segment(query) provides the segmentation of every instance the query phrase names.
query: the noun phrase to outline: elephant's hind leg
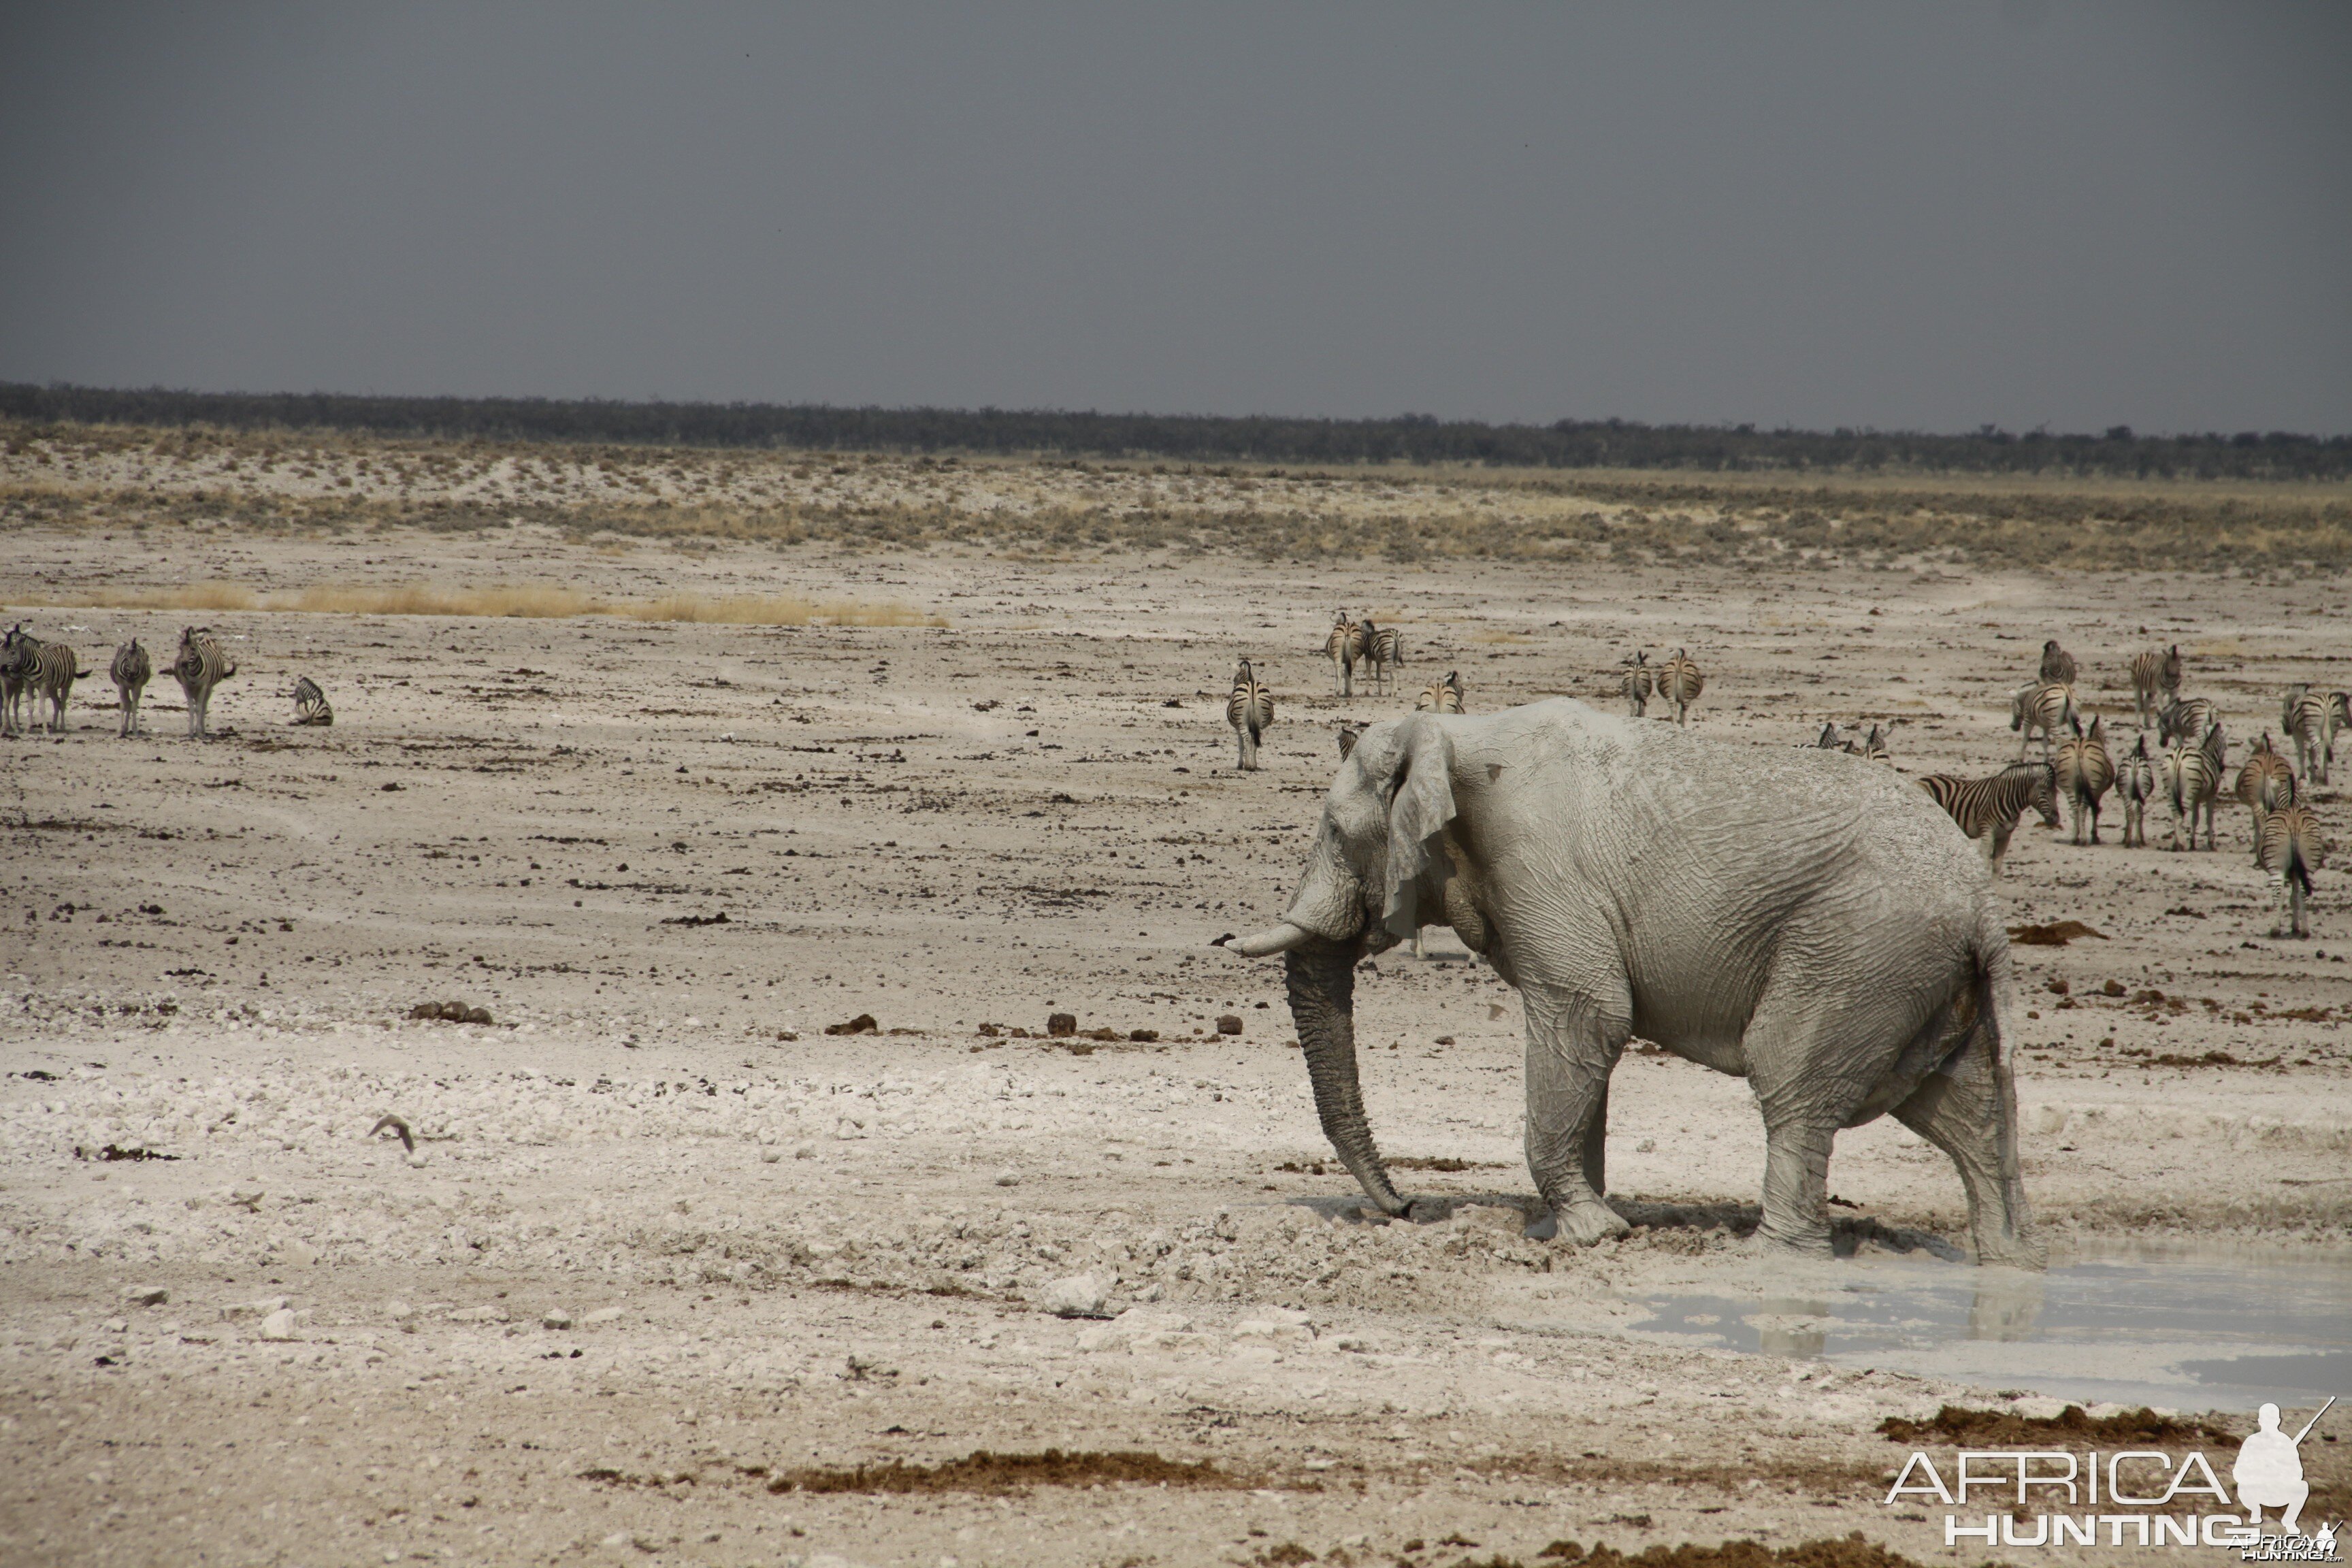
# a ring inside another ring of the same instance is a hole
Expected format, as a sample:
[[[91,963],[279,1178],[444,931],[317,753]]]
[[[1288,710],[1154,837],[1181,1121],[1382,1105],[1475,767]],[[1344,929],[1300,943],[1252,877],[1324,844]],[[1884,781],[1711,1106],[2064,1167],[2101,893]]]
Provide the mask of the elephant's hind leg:
[[[1892,1110],[1897,1121],[1947,1153],[1958,1168],[1967,1198],[1978,1262],[2041,1268],[2044,1254],[2031,1234],[2031,1223],[2018,1167],[2014,1096],[2006,1069],[1995,1062],[1993,1031],[1980,1026],[1965,1047]]]
[[[1629,1224],[1605,1203],[1604,1144],[1608,1080],[1630,1035],[1630,1007],[1605,1008],[1591,995],[1553,985],[1532,984],[1523,987],[1528,1032],[1528,1113],[1526,1145],[1530,1172],[1545,1202],[1553,1210],[1561,1237],[1583,1246],[1630,1231]]]

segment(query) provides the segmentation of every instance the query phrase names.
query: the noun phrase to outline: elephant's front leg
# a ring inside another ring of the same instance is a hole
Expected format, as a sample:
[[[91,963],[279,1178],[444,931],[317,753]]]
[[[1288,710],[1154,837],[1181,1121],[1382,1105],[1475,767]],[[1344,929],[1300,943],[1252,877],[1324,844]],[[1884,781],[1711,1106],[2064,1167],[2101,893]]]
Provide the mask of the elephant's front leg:
[[[1546,1203],[1554,1212],[1560,1237],[1584,1246],[1632,1228],[1605,1201],[1604,1147],[1608,1081],[1631,1033],[1626,1009],[1608,1010],[1590,994],[1534,983],[1522,989],[1528,1028],[1528,1111],[1526,1143],[1530,1171]]]
[[[1827,1172],[1835,1130],[1798,1117],[1767,1120],[1767,1155],[1759,1237],[1768,1246],[1824,1256],[1832,1250],[1832,1236],[1827,1215]]]

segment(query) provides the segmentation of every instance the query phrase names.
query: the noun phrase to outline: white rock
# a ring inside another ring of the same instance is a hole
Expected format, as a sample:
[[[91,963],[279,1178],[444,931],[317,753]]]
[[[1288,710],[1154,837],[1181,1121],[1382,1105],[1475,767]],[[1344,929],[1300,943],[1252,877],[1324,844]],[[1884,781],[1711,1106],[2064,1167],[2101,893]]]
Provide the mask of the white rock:
[[[2067,1124],[2068,1115],[2066,1109],[2061,1106],[2044,1103],[2036,1107],[2033,1113],[2034,1129],[2044,1135],[2053,1135],[2062,1132]]]
[[[409,1152],[405,1157],[406,1164],[414,1168],[422,1168],[429,1163],[430,1157],[429,1152],[421,1149]]]
[[[1085,1273],[1055,1280],[1045,1288],[1039,1302],[1045,1310],[1064,1317],[1096,1317],[1101,1315],[1108,1300],[1108,1289],[1094,1274]]]
[[[994,1179],[996,1184],[1002,1187],[1012,1187],[1019,1184],[1020,1178],[1017,1173],[1008,1169],[999,1173]]]
[[[267,1317],[286,1308],[288,1304],[288,1297],[277,1296],[247,1302],[224,1305],[218,1311],[223,1320],[234,1320],[248,1317]]]
[[[599,1326],[615,1321],[624,1315],[624,1309],[617,1307],[607,1307],[589,1311],[581,1321],[584,1326]]]
[[[395,1300],[387,1303],[385,1309],[386,1316],[395,1321],[404,1321],[414,1316],[415,1310],[408,1302]]]
[[[296,1337],[296,1315],[289,1310],[281,1308],[265,1317],[259,1330],[259,1337],[265,1341],[280,1342],[293,1341]]]
[[[297,1239],[289,1243],[284,1249],[285,1255],[294,1263],[306,1267],[317,1263],[320,1255],[317,1249],[306,1241]]]
[[[145,1307],[164,1305],[169,1301],[168,1289],[159,1286],[135,1286],[123,1289],[121,1299],[130,1304]]]
[[[779,1163],[782,1158],[782,1151],[773,1146],[761,1149],[761,1157],[763,1163]]]
[[[463,1322],[507,1321],[509,1315],[504,1307],[491,1303],[452,1310],[448,1315],[449,1321]]]
[[[574,1320],[570,1312],[559,1308],[550,1310],[542,1315],[541,1321],[543,1328],[550,1330],[566,1330],[572,1327]]]

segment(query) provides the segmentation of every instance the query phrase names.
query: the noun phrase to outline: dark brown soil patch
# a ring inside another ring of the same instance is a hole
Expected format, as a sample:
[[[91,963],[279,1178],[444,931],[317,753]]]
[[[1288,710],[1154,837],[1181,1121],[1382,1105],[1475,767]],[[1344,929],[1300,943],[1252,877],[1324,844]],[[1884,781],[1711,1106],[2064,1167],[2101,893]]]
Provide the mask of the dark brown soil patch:
[[[2007,928],[2011,942],[2021,945],[2063,946],[2073,940],[2083,938],[2108,940],[2103,933],[2080,921],[2069,920],[2043,924],[2024,924]]]
[[[2184,1444],[2203,1440],[2234,1442],[2234,1435],[2208,1424],[2159,1415],[2145,1406],[2098,1418],[2090,1418],[2079,1405],[2069,1405],[2054,1417],[2023,1417],[2006,1412],[1974,1410],[1946,1405],[1928,1421],[1916,1422],[1889,1417],[1876,1428],[1891,1441],[1901,1443],[1938,1442],[1971,1447],[2024,1441],[2061,1436],[2104,1443],[2130,1442]]]
[[[1748,1542],[1727,1541],[1712,1547],[1690,1543],[1652,1546],[1630,1556],[1604,1544],[1587,1552],[1573,1541],[1555,1541],[1538,1556],[1545,1563],[1580,1563],[1594,1568],[1636,1565],[1640,1568],[1920,1568],[1916,1561],[1865,1539],[1859,1531],[1841,1539],[1822,1539],[1776,1550]],[[1507,1561],[1497,1556],[1492,1563],[1501,1565]]]
[[[771,1492],[914,1494],[930,1492],[1007,1493],[1039,1486],[1068,1487],[1122,1483],[1216,1489],[1244,1488],[1252,1480],[1221,1470],[1208,1461],[1184,1462],[1141,1451],[1064,1451],[1051,1448],[1034,1454],[998,1454],[981,1449],[966,1458],[932,1466],[895,1461],[845,1469],[812,1468],[778,1473],[767,1485]]]

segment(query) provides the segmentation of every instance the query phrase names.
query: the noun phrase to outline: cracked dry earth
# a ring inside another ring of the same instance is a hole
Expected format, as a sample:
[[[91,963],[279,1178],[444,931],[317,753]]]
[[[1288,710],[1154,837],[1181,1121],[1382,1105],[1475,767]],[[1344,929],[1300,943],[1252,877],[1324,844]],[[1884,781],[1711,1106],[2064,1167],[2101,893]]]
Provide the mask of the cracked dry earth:
[[[2260,730],[2289,678],[2335,683],[2341,584],[2162,578],[1283,567],[1189,555],[1072,561],[592,546],[509,529],[368,536],[369,568],[454,587],[554,582],[609,594],[774,592],[900,604],[948,625],[856,627],[90,610],[6,612],[84,650],[68,735],[5,742],[0,910],[11,933],[0,1049],[0,1559],[11,1563],[551,1562],[1137,1564],[1535,1561],[1546,1545],[1805,1541],[1860,1531],[1922,1562],[1979,1562],[1918,1510],[1887,1509],[1885,1417],[2036,1400],[1899,1373],[1644,1342],[1629,1296],[1850,1270],[1749,1254],[1762,1135],[1741,1084],[1669,1058],[1629,1053],[1612,1100],[1611,1188],[1643,1229],[1587,1253],[1526,1236],[1517,999],[1439,932],[1425,961],[1384,954],[1359,982],[1368,1100],[1423,1220],[1372,1225],[1320,1139],[1272,965],[1206,945],[1278,914],[1316,818],[1339,721],[1400,711],[1410,695],[1337,700],[1313,648],[1339,601],[1409,628],[1405,692],[1458,668],[1479,710],[1555,692],[1598,699],[1625,649],[1689,647],[1710,677],[1695,722],[1726,746],[1801,744],[1828,719],[1889,721],[1903,769],[1985,773],[2014,754],[2006,700],[2053,629],[2085,661],[2084,692],[2128,731],[2121,657],[2176,638],[2238,738]],[[2310,942],[2276,941],[2242,809],[2223,811],[2221,854],[2167,855],[2021,829],[2005,886],[2020,923],[2081,920],[2103,936],[2017,952],[2033,1010],[2020,1065],[2029,1191],[2058,1252],[2165,1240],[2340,1258],[2352,1163],[2343,884],[2322,874]],[[217,532],[171,559],[125,559],[94,531],[15,539],[10,569],[44,595],[267,573],[271,588],[353,581],[353,544]],[[1843,1135],[1832,1174],[1849,1245],[1932,1257],[1962,1219],[1948,1164],[1887,1121]],[[169,680],[150,690],[150,735],[119,742],[102,670],[119,637],[166,650],[185,620],[220,627],[243,667],[215,700],[215,740],[187,742]],[[1281,704],[1262,773],[1236,774],[1222,699],[1235,653],[1252,654]],[[327,687],[334,727],[289,728],[296,672]],[[487,1026],[409,1017],[449,1000],[487,1010]],[[1048,1472],[954,1460],[1090,1454]]]

